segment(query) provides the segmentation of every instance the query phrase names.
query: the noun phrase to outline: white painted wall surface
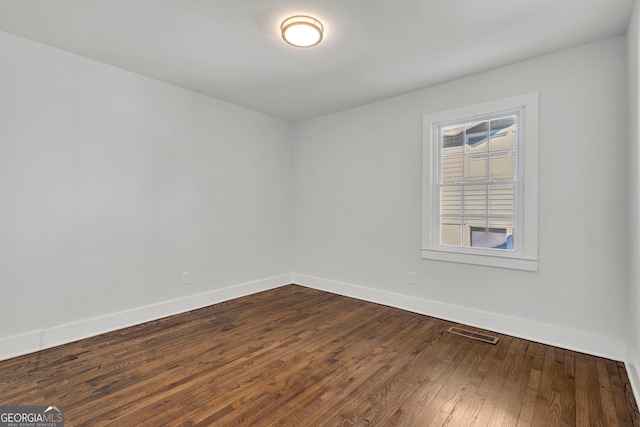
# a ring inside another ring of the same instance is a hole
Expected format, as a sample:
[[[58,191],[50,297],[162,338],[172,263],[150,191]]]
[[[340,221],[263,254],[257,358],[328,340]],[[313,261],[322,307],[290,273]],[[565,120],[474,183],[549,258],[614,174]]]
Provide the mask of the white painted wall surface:
[[[640,3],[636,2],[630,20],[627,35],[628,82],[629,130],[629,153],[628,157],[629,165],[628,190],[629,194],[628,249],[629,292],[627,301],[629,313],[628,332],[628,373],[637,396],[640,396],[640,327],[640,225],[639,221],[640,215],[640,115],[639,109],[640,71]]]
[[[0,32],[0,346],[3,338],[38,333],[63,325],[194,296],[245,283],[290,281],[292,232],[292,127],[290,123],[20,38]],[[181,286],[182,271],[191,271],[191,285]],[[12,349],[0,348],[0,357],[12,353]],[[87,334],[100,332],[88,327]]]
[[[298,281],[353,294],[368,295],[379,302],[399,300],[412,309],[494,328],[501,326],[502,331],[562,345],[564,331],[575,331],[587,343],[593,335],[602,345],[590,351],[620,358],[625,339],[626,303],[626,199],[627,159],[626,48],[624,37],[617,37],[504,67],[373,104],[298,123],[296,127],[294,153],[294,268]],[[424,114],[536,91],[540,93],[539,272],[535,273],[420,259],[421,171],[422,118]],[[552,340],[537,333],[545,328],[559,331]],[[417,272],[417,286],[408,285],[408,272]],[[608,349],[610,343],[619,348]]]
[[[293,276],[298,282],[536,339],[614,357],[621,351],[590,347],[590,338],[613,347],[628,341],[632,352],[640,353],[639,279],[635,261],[640,239],[637,224],[629,221],[632,232],[630,270],[624,257],[629,231],[622,226],[638,212],[637,93],[632,104],[631,138],[627,138],[626,54],[624,38],[619,37],[519,63],[402,96],[293,125],[289,123],[0,32],[0,350],[0,359],[13,353],[2,345],[23,344],[20,353],[141,321],[285,283]],[[420,247],[422,114],[539,90],[540,94],[540,200],[539,273],[421,260]],[[633,208],[629,219],[624,191],[629,165],[636,179],[630,189]],[[193,284],[181,287],[181,271],[190,270]],[[407,285],[408,271],[417,272],[417,286]],[[633,159],[627,162],[627,140],[631,139]],[[624,329],[632,318],[632,331]]]

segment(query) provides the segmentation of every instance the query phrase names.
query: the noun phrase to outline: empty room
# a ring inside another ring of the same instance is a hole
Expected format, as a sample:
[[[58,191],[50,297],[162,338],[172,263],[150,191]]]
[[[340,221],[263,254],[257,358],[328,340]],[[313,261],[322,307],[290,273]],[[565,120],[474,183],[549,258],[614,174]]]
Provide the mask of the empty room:
[[[640,32],[640,5],[634,0],[442,0],[352,1],[0,0],[0,425],[211,426],[640,426]]]

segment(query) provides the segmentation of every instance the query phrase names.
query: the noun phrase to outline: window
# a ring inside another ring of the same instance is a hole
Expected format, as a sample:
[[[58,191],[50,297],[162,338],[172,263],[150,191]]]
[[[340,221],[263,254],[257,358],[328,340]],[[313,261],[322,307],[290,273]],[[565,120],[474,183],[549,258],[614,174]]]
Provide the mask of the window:
[[[534,93],[463,108],[425,115],[423,125],[424,172],[422,258],[537,271],[537,162],[538,94]]]
[[[436,123],[435,136],[437,144],[439,163],[435,186],[438,205],[436,238],[441,246],[473,247],[512,250],[517,214],[517,145],[520,109],[505,116],[493,116],[479,120],[475,118],[465,121],[441,125]]]

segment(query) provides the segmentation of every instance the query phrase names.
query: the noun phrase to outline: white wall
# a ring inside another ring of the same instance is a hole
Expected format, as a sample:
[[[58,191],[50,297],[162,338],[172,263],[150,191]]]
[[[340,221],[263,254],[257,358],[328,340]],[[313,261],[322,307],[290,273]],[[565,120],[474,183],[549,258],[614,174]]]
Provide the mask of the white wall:
[[[292,124],[5,33],[0,35],[0,357],[68,340],[78,333],[88,335],[123,324],[113,314],[192,296],[180,309],[213,301],[216,297],[197,298],[193,296],[248,283],[255,286],[224,294],[228,297],[263,287],[287,283],[291,280],[292,208]],[[44,332],[62,325],[85,322],[106,315],[106,321],[93,321],[92,326],[47,340]],[[181,271],[190,270],[193,284],[181,287]],[[17,342],[15,337],[27,337],[22,348],[7,348]],[[129,313],[129,323],[149,320]],[[163,308],[154,307],[153,317],[167,314]],[[34,334],[39,335],[39,343],[33,343]]]
[[[626,314],[626,219],[627,126],[625,37],[617,37],[504,67],[373,104],[298,123],[296,127],[294,153],[294,269],[297,282],[462,321],[542,341],[616,358],[623,358]],[[429,113],[535,91],[540,91],[540,131],[539,268],[538,273],[424,260],[420,259],[422,114]],[[418,286],[407,284],[407,272],[417,272]]]
[[[628,371],[636,392],[636,396],[640,396],[640,366],[638,362],[640,355],[640,261],[640,225],[638,219],[640,215],[640,142],[639,115],[640,45],[640,3],[636,2],[631,17],[627,33],[628,85],[629,127],[629,189],[629,221],[628,226],[629,246],[628,256],[629,278],[629,294],[628,298],[629,322],[628,332],[629,340]]]
[[[630,341],[632,352],[640,353],[639,269],[628,269],[624,253],[628,236],[622,224],[639,215],[637,88],[633,89],[631,139],[627,127],[625,38],[619,37],[523,62],[388,100],[293,125],[289,123],[0,32],[0,250],[0,357],[35,349],[289,282],[293,270],[296,282],[615,358],[620,356],[622,343]],[[540,91],[540,204],[539,269],[538,273],[420,260],[422,114],[524,93]],[[630,79],[637,75],[637,9],[630,44]],[[629,165],[635,175],[630,190],[633,209],[629,219],[624,189]],[[640,230],[632,220],[631,266],[639,253]],[[191,270],[193,284],[181,287],[181,271]],[[418,286],[407,285],[407,272],[417,271]],[[627,139],[631,140],[632,160],[627,164]],[[18,341],[23,348],[8,348]],[[624,327],[632,319],[631,331]]]

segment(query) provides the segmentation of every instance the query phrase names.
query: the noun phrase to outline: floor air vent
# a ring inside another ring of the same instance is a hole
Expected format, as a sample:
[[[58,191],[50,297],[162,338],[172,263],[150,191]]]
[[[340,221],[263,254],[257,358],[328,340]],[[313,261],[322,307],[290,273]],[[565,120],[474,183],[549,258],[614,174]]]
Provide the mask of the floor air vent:
[[[456,327],[449,327],[448,332],[466,337],[495,345],[498,341],[498,338],[493,336],[464,329]]]

